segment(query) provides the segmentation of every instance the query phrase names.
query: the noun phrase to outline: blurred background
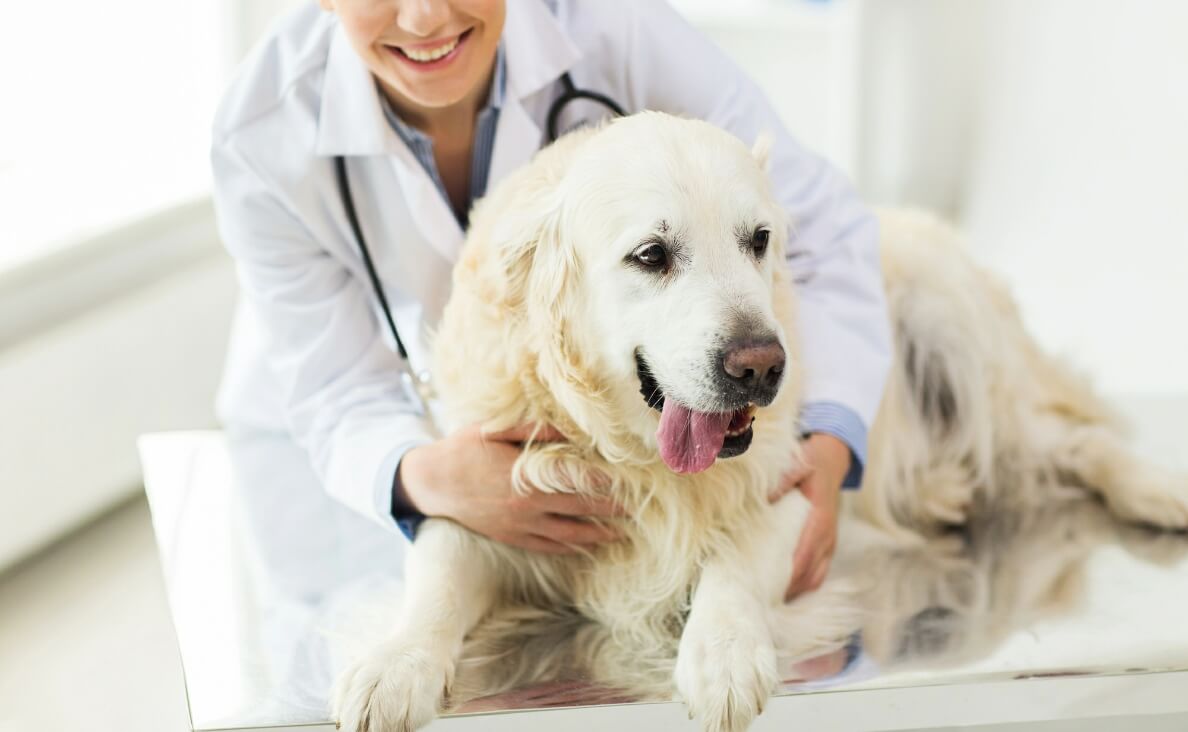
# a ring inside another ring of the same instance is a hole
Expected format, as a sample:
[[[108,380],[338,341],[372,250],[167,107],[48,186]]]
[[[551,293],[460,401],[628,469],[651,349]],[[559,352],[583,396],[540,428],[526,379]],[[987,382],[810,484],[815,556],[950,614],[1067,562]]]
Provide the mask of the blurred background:
[[[146,431],[214,426],[212,404],[235,294],[234,271],[219,244],[209,201],[208,130],[214,107],[236,63],[292,0],[128,0],[118,5],[64,0],[21,4],[0,27],[0,83],[5,102],[0,128],[0,403],[0,709],[1,730],[19,695],[25,708],[54,699],[53,687],[31,692],[26,663],[40,663],[54,688],[89,680],[95,703],[121,710],[120,691],[160,689],[168,709],[120,713],[122,729],[179,729],[186,723],[175,656],[141,490],[135,438]],[[844,169],[872,204],[919,206],[938,212],[965,231],[979,260],[1005,275],[1040,341],[1090,373],[1112,397],[1157,399],[1188,392],[1188,4],[1176,0],[710,0],[674,0],[675,5],[733,56],[767,90],[793,134]],[[139,651],[126,674],[107,675],[108,662],[130,644]],[[83,620],[103,617],[103,631]]]

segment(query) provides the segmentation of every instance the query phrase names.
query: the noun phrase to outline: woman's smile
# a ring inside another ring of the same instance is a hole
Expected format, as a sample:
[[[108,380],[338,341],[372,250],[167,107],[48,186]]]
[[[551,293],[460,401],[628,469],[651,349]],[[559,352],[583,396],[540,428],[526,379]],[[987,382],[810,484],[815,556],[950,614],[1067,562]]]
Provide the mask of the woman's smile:
[[[436,70],[448,65],[460,55],[465,47],[473,28],[470,28],[458,35],[424,43],[393,45],[384,44],[384,48],[392,55],[410,67],[422,71]]]

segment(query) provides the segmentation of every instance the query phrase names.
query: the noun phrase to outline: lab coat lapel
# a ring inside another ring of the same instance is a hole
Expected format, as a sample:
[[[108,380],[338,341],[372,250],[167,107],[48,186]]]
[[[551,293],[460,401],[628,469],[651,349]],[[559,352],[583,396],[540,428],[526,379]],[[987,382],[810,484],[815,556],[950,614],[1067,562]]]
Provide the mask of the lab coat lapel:
[[[541,129],[527,112],[520,100],[513,97],[506,100],[499,117],[488,179],[488,191],[508,174],[528,161],[533,154],[540,148],[542,141]]]
[[[316,154],[324,156],[363,156],[393,154],[405,147],[388,125],[384,116],[373,76],[368,68],[351,47],[343,29],[339,24],[330,42],[317,122]]]
[[[429,243],[451,263],[457,260],[464,239],[463,232],[449,204],[420,164],[408,150],[404,149],[405,156],[398,155],[394,161],[395,170],[408,212],[423,239]]]
[[[507,8],[503,39],[506,52],[508,93],[500,113],[488,181],[488,190],[514,170],[528,161],[544,141],[541,127],[528,110],[539,108],[540,104],[528,104],[533,96],[545,90],[580,58],[580,52],[543,2],[509,2]]]

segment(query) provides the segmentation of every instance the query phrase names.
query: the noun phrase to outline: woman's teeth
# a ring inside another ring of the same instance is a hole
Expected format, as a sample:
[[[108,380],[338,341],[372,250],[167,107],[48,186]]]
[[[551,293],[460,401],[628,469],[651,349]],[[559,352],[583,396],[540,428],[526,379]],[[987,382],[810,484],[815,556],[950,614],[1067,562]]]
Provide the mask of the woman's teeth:
[[[460,37],[452,40],[435,49],[409,49],[398,47],[401,53],[412,60],[422,63],[432,62],[444,57],[454,50],[460,41]]]

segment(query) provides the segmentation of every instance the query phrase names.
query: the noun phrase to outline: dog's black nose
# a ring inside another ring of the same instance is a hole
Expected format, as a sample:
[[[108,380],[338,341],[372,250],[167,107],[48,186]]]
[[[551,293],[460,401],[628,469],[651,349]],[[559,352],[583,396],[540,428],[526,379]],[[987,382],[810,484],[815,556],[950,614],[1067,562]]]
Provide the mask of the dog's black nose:
[[[753,401],[770,400],[779,384],[785,365],[785,352],[779,342],[774,340],[737,342],[729,345],[724,349],[722,359],[723,370],[730,381],[749,392],[753,392],[757,398]]]

